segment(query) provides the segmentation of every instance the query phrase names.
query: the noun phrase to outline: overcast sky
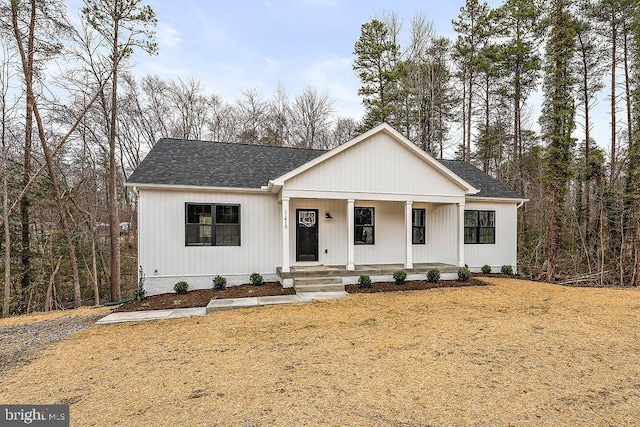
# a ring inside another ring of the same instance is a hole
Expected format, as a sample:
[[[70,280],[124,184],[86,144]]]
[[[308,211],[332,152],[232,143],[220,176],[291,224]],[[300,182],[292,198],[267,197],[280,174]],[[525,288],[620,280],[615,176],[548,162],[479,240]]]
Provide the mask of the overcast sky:
[[[327,92],[335,99],[335,114],[360,119],[364,113],[358,93],[359,81],[353,70],[353,47],[359,36],[361,25],[386,12],[395,12],[404,23],[400,43],[406,46],[409,40],[408,32],[411,18],[421,12],[432,22],[437,34],[455,38],[450,21],[457,18],[465,0],[401,0],[393,1],[371,0],[240,0],[220,1],[198,0],[143,0],[143,4],[150,4],[158,16],[157,39],[159,46],[159,55],[152,57],[139,52],[134,57],[134,73],[139,75],[154,74],[164,78],[183,79],[195,78],[200,80],[208,93],[215,93],[228,102],[236,102],[242,91],[256,89],[265,101],[272,97],[280,81],[292,99],[308,86]],[[605,102],[600,101],[601,123],[594,131],[596,138],[606,140],[608,122],[606,114]],[[540,93],[531,97],[529,105],[537,118],[542,100]],[[66,0],[69,14],[76,14],[82,5],[82,0]],[[501,0],[489,0],[488,4],[494,8],[501,4]],[[537,121],[534,116],[532,126],[537,130]]]
[[[230,102],[235,101],[243,90],[257,89],[264,99],[271,98],[279,81],[286,88],[290,97],[294,97],[309,86],[328,92],[335,100],[334,107],[338,115],[360,118],[364,112],[357,92],[360,82],[352,69],[353,47],[359,36],[361,25],[386,12],[393,11],[404,21],[404,31],[409,29],[411,17],[419,13],[425,14],[440,35],[452,35],[451,20],[457,17],[464,0],[445,1],[425,0],[396,1],[310,0],[216,1],[199,0],[143,0],[143,3],[151,5],[158,17],[157,37],[160,55],[153,57],[135,54],[135,74],[156,74],[164,78],[200,79],[207,90]],[[74,14],[82,5],[82,0],[67,0],[69,13]]]

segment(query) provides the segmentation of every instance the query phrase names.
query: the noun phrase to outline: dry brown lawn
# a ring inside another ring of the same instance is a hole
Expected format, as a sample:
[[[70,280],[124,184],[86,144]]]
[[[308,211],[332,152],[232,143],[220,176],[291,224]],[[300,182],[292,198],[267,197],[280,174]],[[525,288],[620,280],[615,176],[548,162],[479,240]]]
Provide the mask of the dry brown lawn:
[[[143,425],[272,426],[332,425],[375,426],[477,425],[485,426],[640,425],[640,290],[572,288],[508,279],[489,279],[492,286],[349,296],[340,300],[219,312],[205,317],[94,327],[71,336],[42,352],[39,358],[4,377],[0,386],[0,403],[71,403],[71,425]]]

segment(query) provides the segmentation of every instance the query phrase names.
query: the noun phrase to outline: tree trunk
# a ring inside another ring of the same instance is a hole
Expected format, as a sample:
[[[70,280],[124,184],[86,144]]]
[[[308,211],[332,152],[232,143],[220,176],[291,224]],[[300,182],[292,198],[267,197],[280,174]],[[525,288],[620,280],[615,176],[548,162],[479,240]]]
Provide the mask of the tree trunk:
[[[92,232],[91,239],[91,258],[92,264],[91,269],[92,267],[91,276],[93,285],[94,293],[94,301],[96,306],[100,305],[100,294],[98,280],[97,264],[96,249],[96,244],[95,233]]]
[[[28,88],[32,87],[33,79],[34,43],[35,35],[36,13],[36,0],[31,0],[30,5],[31,9],[28,33],[26,56],[23,61],[24,80],[27,86],[26,97],[25,128],[23,167],[23,186],[27,187],[30,181],[31,165],[32,130],[33,122],[33,106],[35,99],[33,91]],[[28,194],[25,194],[20,203],[21,207],[21,234],[22,240],[21,261],[22,265],[21,286],[23,292],[27,289],[30,283],[31,270],[30,259],[30,217],[29,212],[30,202]],[[18,2],[11,1],[11,6],[13,30],[16,41],[21,41],[21,36],[19,31],[18,16]]]
[[[68,221],[66,212],[53,162],[52,153],[47,143],[44,129],[37,105],[34,104],[34,111],[38,128],[39,135],[45,156],[45,160],[50,178],[53,188],[55,201],[58,208],[62,226],[62,230],[65,236],[65,240],[67,247],[72,274],[72,278],[74,287],[74,304],[76,308],[82,306],[82,301],[76,252],[72,239],[72,233]]]
[[[3,217],[4,239],[4,246],[5,250],[4,255],[4,294],[2,312],[3,317],[8,317],[9,315],[11,296],[11,248],[10,233],[8,197],[7,170],[8,159],[6,143],[6,112],[3,101],[2,135],[3,159]]]
[[[473,79],[473,72],[469,72],[469,92],[467,102],[468,100],[467,115],[468,113],[467,128],[467,146],[465,150],[465,156],[464,160],[470,163],[471,140],[472,118]]]
[[[118,46],[119,32],[118,20],[114,24],[114,33],[112,51],[112,72],[113,70],[111,93],[111,105],[109,131],[109,167],[108,190],[109,218],[110,242],[111,259],[110,268],[110,293],[111,301],[121,301],[120,276],[120,260],[119,221],[117,189],[117,177],[116,173],[117,169],[115,156],[116,146],[117,101],[117,86],[119,58]],[[118,4],[117,0],[114,4],[114,16],[117,16]]]
[[[640,287],[640,201],[636,201],[634,210],[636,215],[635,228],[635,237],[634,254],[635,263],[631,285],[636,287]]]
[[[47,290],[44,311],[46,312],[50,311],[54,307],[53,300],[53,296],[55,292],[55,278],[59,270],[62,260],[61,256],[57,261],[55,268],[50,276]]]
[[[616,69],[617,63],[616,59],[617,51],[617,30],[614,23],[612,23],[612,42],[611,59],[612,63],[611,68],[611,159],[610,168],[611,172],[610,181],[612,186],[614,185],[616,173]],[[615,20],[615,15],[611,17]]]
[[[462,132],[463,130],[462,139],[462,160],[465,160],[466,154],[465,155],[466,149],[467,129],[466,124],[467,120],[466,107],[466,91],[467,87],[466,82],[464,79],[466,73],[463,73],[462,85],[463,89],[462,98]]]
[[[584,222],[586,246],[588,250],[590,247],[591,236],[590,219],[590,212],[591,208],[590,203],[591,180],[589,171],[590,165],[590,118],[589,97],[588,72],[589,68],[587,63],[587,59],[584,53],[582,55],[582,71],[584,78],[582,88],[584,103],[584,109],[585,145],[584,164],[586,175],[584,178],[585,208],[585,218]]]

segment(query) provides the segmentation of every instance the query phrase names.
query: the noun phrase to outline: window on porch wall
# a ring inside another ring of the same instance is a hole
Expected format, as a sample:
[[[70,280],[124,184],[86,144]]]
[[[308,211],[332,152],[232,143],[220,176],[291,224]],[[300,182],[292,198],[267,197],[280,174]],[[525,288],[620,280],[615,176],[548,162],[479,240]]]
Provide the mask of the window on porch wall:
[[[359,245],[373,245],[375,241],[375,208],[371,207],[354,207],[354,244]]]
[[[425,244],[426,240],[425,226],[426,218],[426,210],[421,208],[417,208],[412,211],[413,215],[412,226],[412,244]]]

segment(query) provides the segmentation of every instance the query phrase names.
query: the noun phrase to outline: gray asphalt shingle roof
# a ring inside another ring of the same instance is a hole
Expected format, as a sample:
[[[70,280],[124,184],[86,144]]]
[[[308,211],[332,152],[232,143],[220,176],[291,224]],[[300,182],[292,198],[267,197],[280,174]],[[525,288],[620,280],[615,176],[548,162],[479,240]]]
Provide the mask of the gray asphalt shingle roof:
[[[444,165],[454,173],[480,191],[473,197],[501,198],[522,199],[525,198],[498,180],[492,177],[468,162],[457,160],[449,160],[439,159],[440,163]]]
[[[127,181],[130,184],[146,184],[241,188],[259,188],[267,185],[269,181],[282,175],[325,153],[325,150],[317,150],[281,147],[163,138],[158,141]],[[502,183],[470,164],[462,161],[446,160],[439,160],[445,167],[481,191],[476,197],[523,199],[523,197]]]
[[[268,184],[269,180],[274,179],[323,154],[324,150],[316,150],[216,142],[172,139],[165,138],[159,140],[126,182],[138,184],[182,185],[213,187],[259,188]]]

